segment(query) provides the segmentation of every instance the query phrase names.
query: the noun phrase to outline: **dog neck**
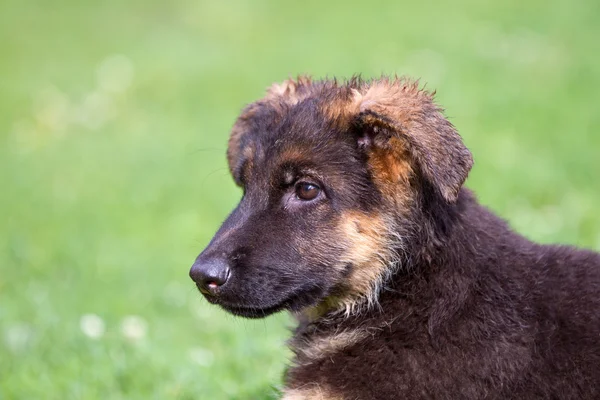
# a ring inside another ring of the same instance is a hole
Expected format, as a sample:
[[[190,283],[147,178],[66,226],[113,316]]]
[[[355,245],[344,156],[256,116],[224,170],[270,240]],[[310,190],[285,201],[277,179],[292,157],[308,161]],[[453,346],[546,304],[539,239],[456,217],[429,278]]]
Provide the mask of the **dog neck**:
[[[323,354],[327,353],[319,343],[333,340],[335,349],[357,341],[381,329],[387,329],[393,325],[406,326],[431,338],[436,337],[436,331],[463,308],[478,278],[478,266],[494,257],[503,257],[508,250],[516,248],[509,241],[523,239],[511,231],[503,221],[479,204],[471,192],[463,189],[456,204],[430,203],[419,210],[420,234],[413,236],[402,264],[389,278],[378,294],[377,303],[369,308],[366,303],[354,313],[347,313],[333,306],[336,299],[327,298],[315,307],[305,309],[295,315],[298,321],[298,327],[291,345],[302,359],[303,349],[318,349]],[[495,226],[493,233],[488,230],[490,226]],[[495,220],[493,224],[488,223],[491,219]]]

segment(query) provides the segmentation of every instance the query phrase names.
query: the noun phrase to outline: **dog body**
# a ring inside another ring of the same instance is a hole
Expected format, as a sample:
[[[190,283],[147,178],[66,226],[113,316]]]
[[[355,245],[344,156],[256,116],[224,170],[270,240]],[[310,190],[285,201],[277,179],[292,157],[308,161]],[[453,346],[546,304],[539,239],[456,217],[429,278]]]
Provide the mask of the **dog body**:
[[[598,294],[600,278],[600,256],[592,252],[563,247],[537,245],[512,232],[504,222],[479,205],[467,190],[459,195],[452,232],[432,258],[432,262],[414,268],[412,272],[398,273],[381,293],[378,308],[351,318],[340,316],[301,324],[291,344],[297,353],[296,364],[287,373],[287,386],[294,388],[308,388],[305,398],[318,398],[318,388],[326,399],[421,399],[436,398],[459,399],[600,399],[600,303]]]
[[[473,194],[462,186],[472,165],[471,155],[429,94],[407,79],[353,80],[343,83],[300,79],[273,86],[263,99],[247,107],[234,126],[227,156],[234,179],[244,190],[243,199],[193,265],[190,275],[208,300],[239,316],[262,317],[286,308],[296,315],[300,323],[290,344],[296,356],[286,375],[283,399],[409,399],[432,398],[455,399],[600,399],[600,254],[564,246],[539,246],[512,231],[505,222],[477,203]]]

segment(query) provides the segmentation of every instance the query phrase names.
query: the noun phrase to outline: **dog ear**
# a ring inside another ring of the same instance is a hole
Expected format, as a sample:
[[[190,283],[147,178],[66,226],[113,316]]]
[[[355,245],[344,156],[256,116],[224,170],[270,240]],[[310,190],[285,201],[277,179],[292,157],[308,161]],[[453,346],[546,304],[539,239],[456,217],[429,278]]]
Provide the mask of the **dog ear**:
[[[443,115],[441,110],[433,101],[433,95],[426,91],[418,88],[418,83],[403,79],[387,80],[383,79],[375,82],[367,87],[363,94],[356,90],[355,97],[358,114],[355,121],[359,131],[357,140],[360,147],[378,150],[379,155],[382,150],[390,154],[408,154],[425,179],[431,183],[448,202],[455,203],[460,190],[473,164],[472,156],[454,127]]]
[[[295,79],[288,79],[280,83],[276,83],[267,88],[265,98],[250,104],[243,109],[232,128],[229,140],[227,152],[227,157],[230,171],[234,178],[236,184],[241,185],[240,169],[244,162],[252,160],[254,149],[248,145],[247,137],[249,132],[255,129],[260,129],[256,126],[256,121],[262,119],[276,121],[282,113],[285,105],[293,105],[310,95],[313,85],[312,77],[300,75]]]

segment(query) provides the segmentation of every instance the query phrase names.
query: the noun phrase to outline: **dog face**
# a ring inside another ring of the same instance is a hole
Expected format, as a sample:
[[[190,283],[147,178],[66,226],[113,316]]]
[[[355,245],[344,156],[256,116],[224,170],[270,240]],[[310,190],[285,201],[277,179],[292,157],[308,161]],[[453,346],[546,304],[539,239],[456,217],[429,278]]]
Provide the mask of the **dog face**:
[[[453,203],[471,166],[471,156],[450,124],[444,119],[428,93],[417,89],[416,84],[405,80],[351,81],[340,85],[332,81],[313,82],[304,78],[271,87],[265,98],[247,107],[234,126],[229,144],[228,159],[232,175],[244,193],[240,202],[193,265],[190,275],[209,302],[214,303],[235,314],[247,317],[262,317],[285,308],[294,311],[310,308],[327,311],[333,308],[349,312],[363,303],[373,303],[381,286],[398,265],[401,253],[414,227],[414,215],[423,183],[432,186],[446,202]]]

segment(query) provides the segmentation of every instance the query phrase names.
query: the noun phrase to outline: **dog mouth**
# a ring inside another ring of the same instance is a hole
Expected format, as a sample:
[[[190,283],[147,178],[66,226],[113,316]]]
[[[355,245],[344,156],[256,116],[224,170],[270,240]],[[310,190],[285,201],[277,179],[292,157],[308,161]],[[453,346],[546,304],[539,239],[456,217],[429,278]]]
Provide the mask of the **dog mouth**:
[[[287,308],[287,303],[285,300],[284,302],[268,307],[259,307],[235,306],[223,304],[219,304],[223,309],[232,314],[238,316],[255,319],[267,317],[268,316],[274,314]]]
[[[241,304],[237,303],[233,304],[219,298],[204,294],[204,297],[212,304],[218,305],[225,310],[230,313],[237,316],[254,319],[263,318],[283,310],[297,311],[303,308],[316,304],[324,295],[324,290],[315,286],[310,288],[302,288],[293,292],[281,300],[268,305],[263,305]]]

